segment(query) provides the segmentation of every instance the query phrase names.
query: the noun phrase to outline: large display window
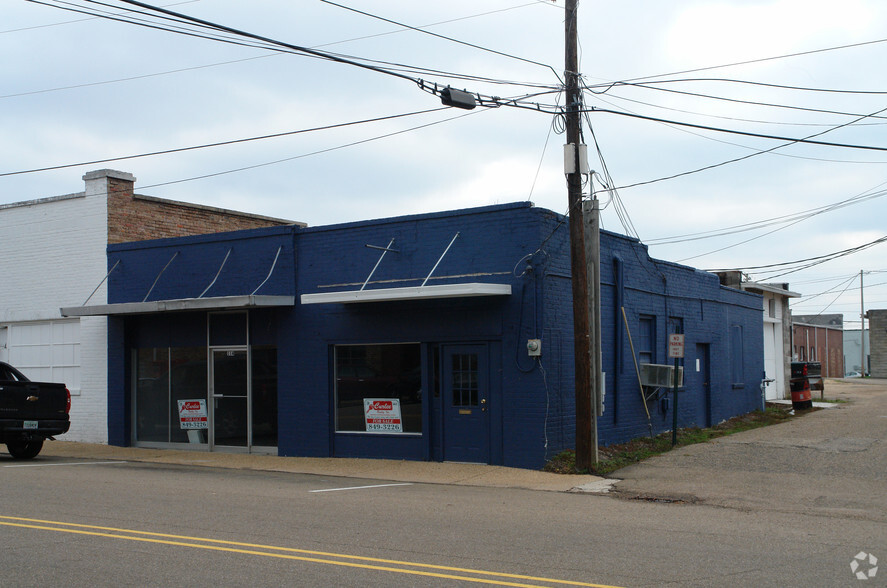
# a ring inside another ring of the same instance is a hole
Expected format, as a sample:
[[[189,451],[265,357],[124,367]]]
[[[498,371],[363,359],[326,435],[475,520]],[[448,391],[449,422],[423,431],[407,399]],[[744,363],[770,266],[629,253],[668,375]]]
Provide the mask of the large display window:
[[[248,355],[246,349],[228,350],[214,350],[212,370],[208,366],[208,351],[206,347],[149,347],[135,349],[134,442],[208,444],[211,430],[214,445],[276,447],[278,442],[277,387],[277,346],[253,346]],[[215,379],[212,397],[208,400],[208,377],[211,372]]]
[[[171,348],[141,348],[136,351],[136,387],[135,440],[143,442],[197,442],[206,443],[205,420],[201,420],[200,415],[205,413],[207,393],[207,355],[205,347],[175,347]],[[192,411],[190,405],[185,405],[187,415],[195,420],[182,426],[179,401],[196,403]]]
[[[422,382],[421,349],[418,343],[397,344],[357,345],[339,345],[334,347],[335,393],[335,427],[337,432],[406,434],[422,434]]]

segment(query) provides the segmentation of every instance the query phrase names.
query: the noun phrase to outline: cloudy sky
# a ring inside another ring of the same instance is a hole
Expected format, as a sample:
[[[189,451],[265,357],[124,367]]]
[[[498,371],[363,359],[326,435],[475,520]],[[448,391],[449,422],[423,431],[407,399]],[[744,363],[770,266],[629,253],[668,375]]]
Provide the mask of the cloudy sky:
[[[554,114],[562,103],[564,0],[502,0],[433,2],[286,0],[192,0],[157,4],[168,9],[272,40],[337,56],[365,67],[300,54],[263,41],[126,12],[132,6],[119,2],[4,0],[0,34],[0,204],[82,191],[84,172],[107,167],[133,173],[138,193],[258,213],[317,225],[526,200],[565,213],[562,120]],[[864,271],[865,308],[887,307],[887,224],[887,4],[875,0],[588,1],[579,4],[579,37],[590,168],[597,172],[588,187],[602,200],[604,229],[639,236],[654,257],[706,269],[744,268],[752,280],[786,282],[804,297],[792,304],[795,314],[844,313],[846,328],[859,328],[860,271]],[[425,88],[450,85],[484,96],[515,100],[498,108],[445,109]],[[98,11],[117,19],[138,19],[152,28],[95,16]],[[102,160],[171,151],[175,152],[97,163]]]

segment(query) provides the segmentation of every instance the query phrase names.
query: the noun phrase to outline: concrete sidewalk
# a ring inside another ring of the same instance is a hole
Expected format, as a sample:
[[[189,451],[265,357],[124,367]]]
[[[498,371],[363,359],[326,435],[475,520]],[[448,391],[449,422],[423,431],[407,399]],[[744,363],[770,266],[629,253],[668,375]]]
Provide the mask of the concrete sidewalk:
[[[123,447],[56,440],[47,442],[37,460],[64,458],[94,461],[124,461],[295,473],[404,482],[512,488],[560,492],[589,492],[607,488],[612,481],[589,475],[563,475],[539,471],[490,465],[372,459],[283,457],[263,455]]]

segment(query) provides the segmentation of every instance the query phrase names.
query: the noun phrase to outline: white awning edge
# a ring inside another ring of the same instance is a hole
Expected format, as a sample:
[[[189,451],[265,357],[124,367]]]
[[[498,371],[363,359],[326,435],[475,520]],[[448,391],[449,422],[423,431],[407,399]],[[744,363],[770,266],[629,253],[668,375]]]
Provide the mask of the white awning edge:
[[[89,316],[103,316],[149,314],[182,311],[221,310],[246,308],[265,307],[295,306],[295,296],[257,295],[239,295],[216,297],[179,299],[109,304],[88,306],[66,307],[60,308],[61,315],[66,317]]]
[[[425,286],[376,289],[366,290],[342,291],[323,293],[303,294],[300,298],[302,304],[348,303],[412,300],[490,296],[509,296],[512,292],[511,284],[475,283],[462,283]]]

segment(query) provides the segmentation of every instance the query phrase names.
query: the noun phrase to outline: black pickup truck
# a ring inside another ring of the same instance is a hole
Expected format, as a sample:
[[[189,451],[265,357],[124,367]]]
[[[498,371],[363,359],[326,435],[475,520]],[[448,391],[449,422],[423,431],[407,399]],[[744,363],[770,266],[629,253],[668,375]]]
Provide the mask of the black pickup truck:
[[[5,443],[9,453],[14,459],[32,459],[41,451],[45,439],[68,432],[70,425],[69,415],[71,400],[70,393],[63,383],[51,383],[31,382],[18,370],[6,363],[0,361],[0,443]]]

